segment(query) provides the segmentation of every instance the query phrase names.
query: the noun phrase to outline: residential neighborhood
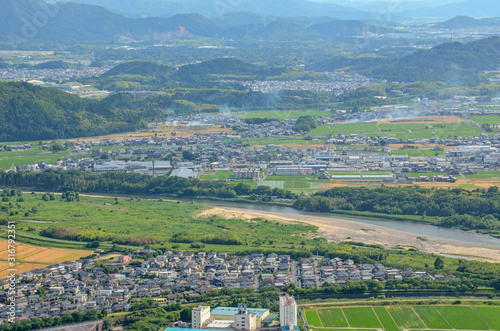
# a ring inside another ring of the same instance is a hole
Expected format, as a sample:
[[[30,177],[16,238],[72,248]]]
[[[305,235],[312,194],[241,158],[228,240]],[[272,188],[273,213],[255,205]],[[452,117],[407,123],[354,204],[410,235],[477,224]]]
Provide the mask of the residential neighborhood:
[[[356,263],[351,259],[331,258],[304,258],[299,260],[293,259],[288,255],[268,254],[255,254],[243,256],[231,255],[225,253],[203,252],[168,251],[160,255],[149,249],[135,250],[132,255],[104,256],[100,259],[90,258],[49,266],[24,273],[15,278],[18,283],[15,295],[16,309],[16,317],[21,318],[59,316],[79,310],[84,311],[89,309],[104,310],[109,313],[127,311],[132,308],[132,299],[152,297],[162,305],[188,302],[193,297],[226,287],[231,289],[242,288],[258,288],[272,286],[281,289],[293,283],[298,287],[315,286],[320,287],[327,283],[336,283],[342,286],[348,281],[372,280],[380,281],[393,279],[418,278],[427,280],[444,281],[454,280],[456,276],[430,275],[425,272],[410,269],[402,270],[386,268],[381,264]],[[8,290],[10,280],[1,280],[0,284],[4,290],[0,292],[0,299],[5,300],[9,297]],[[4,320],[8,319],[9,307],[4,305],[0,310],[0,319]]]

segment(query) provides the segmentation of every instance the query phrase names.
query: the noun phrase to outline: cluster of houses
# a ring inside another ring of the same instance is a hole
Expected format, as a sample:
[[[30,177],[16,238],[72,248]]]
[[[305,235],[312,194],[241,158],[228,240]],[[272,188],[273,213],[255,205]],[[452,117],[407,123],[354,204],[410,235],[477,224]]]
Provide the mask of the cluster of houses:
[[[367,77],[360,74],[348,74],[344,72],[324,72],[322,73],[327,80],[319,82],[304,80],[282,81],[274,80],[254,81],[221,80],[218,82],[225,82],[238,83],[251,90],[265,93],[276,92],[283,90],[298,91],[310,91],[328,93],[334,93],[338,95],[352,92],[361,87],[380,84],[381,83],[376,83]]]
[[[266,286],[274,286],[280,289],[292,283],[299,287],[312,286],[321,286],[326,282],[344,285],[346,281],[400,279],[404,277],[418,277],[431,280],[452,280],[453,276],[431,276],[424,272],[416,272],[409,269],[404,271],[386,268],[381,264],[356,264],[351,260],[343,260],[339,258],[311,258],[299,260],[292,259],[287,255],[279,255],[272,253],[266,256],[262,254],[255,254],[239,257],[222,253],[208,252],[169,252],[157,256],[153,250],[143,249],[134,252],[133,256],[124,255],[109,261],[103,266],[96,264],[94,259],[89,258],[45,267],[18,275],[15,297],[16,316],[30,318],[35,317],[58,316],[78,310],[95,309],[99,311],[117,312],[126,311],[131,308],[131,298],[140,297],[152,297],[161,304],[183,302],[188,297],[202,294],[225,287],[234,288],[258,288]],[[9,298],[9,279],[0,280],[0,300],[6,303]],[[9,317],[10,308],[3,305],[0,309],[0,319],[4,320]],[[107,266],[112,267],[113,273],[105,272]]]

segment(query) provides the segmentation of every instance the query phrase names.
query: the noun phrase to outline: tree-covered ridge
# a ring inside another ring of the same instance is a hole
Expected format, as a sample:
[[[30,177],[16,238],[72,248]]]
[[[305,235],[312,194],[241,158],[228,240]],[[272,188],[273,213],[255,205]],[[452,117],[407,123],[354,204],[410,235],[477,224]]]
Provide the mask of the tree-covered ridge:
[[[65,2],[59,2],[55,4],[49,4],[40,0],[3,0],[0,4],[0,20],[2,24],[0,28],[0,41],[5,40],[18,44],[33,42],[51,42],[59,44],[68,44],[90,43],[94,44],[113,43],[124,41],[142,41],[167,40],[175,37],[188,38],[193,36],[212,37],[216,26],[210,19],[197,14],[180,14],[167,18],[152,17],[148,18],[130,18],[113,13],[102,7],[89,5]],[[37,17],[37,15],[47,15],[48,19],[46,24],[38,26],[25,18]],[[26,26],[36,33],[36,39],[26,36],[22,29]]]
[[[159,77],[171,74],[174,70],[168,66],[156,63],[151,62],[137,61],[132,61],[124,63],[118,65],[101,75],[101,77],[105,77],[123,75],[129,75],[152,76]]]
[[[67,138],[99,135],[134,130],[145,125],[142,121],[143,116],[139,111],[127,109],[116,109],[105,102],[91,101],[60,91],[50,88],[37,87],[27,83],[0,83],[0,141],[10,141]]]
[[[487,190],[479,189],[472,191],[457,188],[453,189],[430,189],[415,186],[411,187],[382,187],[373,189],[364,187],[340,187],[317,193],[309,197],[300,197],[293,206],[298,209],[317,212],[352,211],[371,212],[392,215],[406,215],[411,216],[420,215],[424,220],[428,215],[437,217],[437,224],[444,226],[456,226],[468,229],[486,230],[495,232],[500,231],[500,192],[497,187],[492,187]]]
[[[311,65],[309,69],[320,70],[336,70],[344,68],[362,73],[368,76],[392,81],[407,82],[425,81],[430,82],[443,81],[450,84],[455,85],[476,83],[480,81],[478,74],[483,71],[496,69],[500,64],[500,37],[491,37],[464,44],[457,42],[441,44],[429,50],[420,50],[398,59],[376,58],[367,58],[349,59],[338,57]]]
[[[464,28],[469,28],[487,26],[500,26],[500,20],[497,18],[490,18],[476,19],[472,17],[468,16],[456,16],[446,21],[437,23],[433,25],[433,28],[455,29]]]

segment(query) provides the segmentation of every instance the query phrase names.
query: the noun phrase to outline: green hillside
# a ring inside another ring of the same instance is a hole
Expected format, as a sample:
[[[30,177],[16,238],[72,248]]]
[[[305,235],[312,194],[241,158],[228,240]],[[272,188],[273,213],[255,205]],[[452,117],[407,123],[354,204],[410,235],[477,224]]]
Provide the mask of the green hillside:
[[[339,57],[309,65],[308,69],[322,71],[345,69],[365,74],[371,77],[392,81],[405,82],[426,81],[431,82],[442,81],[452,85],[476,83],[480,81],[478,75],[481,71],[494,70],[500,65],[500,37],[491,37],[464,44],[457,42],[441,44],[429,50],[420,50],[406,56],[397,59],[379,58],[363,58],[351,59]]]
[[[91,101],[50,88],[37,87],[27,83],[0,83],[0,141],[38,140],[45,139],[56,139],[89,136],[134,130],[143,125],[141,119],[142,115],[138,112],[124,109],[117,111],[104,102]]]

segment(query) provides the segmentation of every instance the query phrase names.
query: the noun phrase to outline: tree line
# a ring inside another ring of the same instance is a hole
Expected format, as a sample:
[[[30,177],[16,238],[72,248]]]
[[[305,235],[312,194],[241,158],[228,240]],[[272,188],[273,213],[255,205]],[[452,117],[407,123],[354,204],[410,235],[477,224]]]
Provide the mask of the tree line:
[[[355,187],[340,187],[317,193],[309,197],[299,197],[294,204],[294,208],[302,210],[317,212],[352,211],[369,212],[392,215],[419,215],[424,219],[428,216],[437,216],[437,224],[443,226],[458,226],[466,229],[483,230],[496,232],[500,230],[500,193],[498,187],[491,187],[487,189],[478,189],[471,191],[459,188],[449,189],[429,189],[416,186],[410,187],[381,187],[377,188]]]

